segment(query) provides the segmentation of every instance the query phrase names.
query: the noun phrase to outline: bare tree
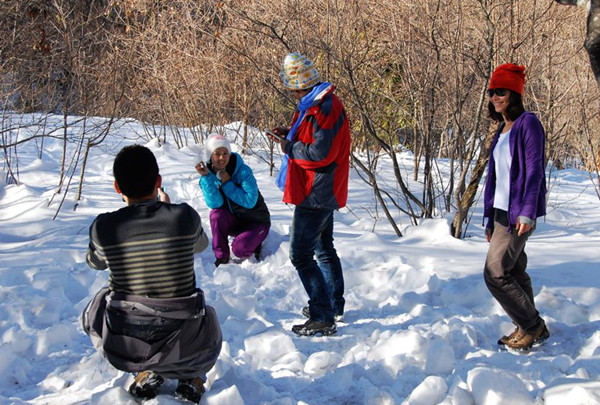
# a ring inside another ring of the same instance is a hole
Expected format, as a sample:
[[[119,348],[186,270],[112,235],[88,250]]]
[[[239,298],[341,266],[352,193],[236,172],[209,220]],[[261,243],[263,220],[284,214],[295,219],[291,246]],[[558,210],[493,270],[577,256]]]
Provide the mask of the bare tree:
[[[453,215],[452,232],[457,238],[465,235],[485,170],[490,139],[495,129],[486,116],[486,86],[493,68],[504,61],[525,64],[528,72],[527,93],[528,108],[540,115],[547,132],[548,160],[557,167],[576,163],[592,168],[599,124],[594,115],[581,113],[580,105],[592,106],[598,99],[594,78],[579,66],[587,57],[578,38],[586,37],[583,8],[559,6],[560,1],[520,0],[429,0],[425,1],[359,0],[317,2],[240,0],[218,1],[106,0],[87,2],[72,0],[11,0],[0,3],[0,97],[4,107],[21,112],[41,112],[41,117],[62,116],[63,170],[59,184],[80,164],[80,196],[87,153],[120,118],[132,116],[145,124],[141,138],[173,143],[178,147],[204,142],[205,134],[224,124],[239,122],[241,148],[250,154],[253,142],[265,143],[268,153],[257,153],[274,174],[278,152],[252,128],[262,129],[289,123],[296,102],[283,90],[278,76],[281,59],[292,50],[310,55],[325,79],[335,85],[349,112],[353,141],[352,165],[372,190],[376,207],[367,211],[377,222],[380,213],[400,237],[402,223],[417,225],[421,219]],[[3,121],[2,140],[7,177],[18,179],[18,146],[27,140],[59,134],[34,134]],[[594,54],[594,29],[587,29],[586,49]],[[85,134],[73,128],[75,115],[86,121]],[[100,128],[90,123],[89,116],[107,117]],[[592,27],[596,2],[592,1],[587,25]],[[405,151],[413,152],[412,162],[407,164]],[[81,156],[73,161],[81,144]]]

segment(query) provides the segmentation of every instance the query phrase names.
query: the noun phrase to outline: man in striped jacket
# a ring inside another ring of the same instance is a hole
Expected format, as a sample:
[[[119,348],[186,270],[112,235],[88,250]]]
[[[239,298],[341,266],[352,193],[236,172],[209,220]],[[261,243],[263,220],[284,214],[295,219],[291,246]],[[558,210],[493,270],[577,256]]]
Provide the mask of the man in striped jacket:
[[[271,131],[282,138],[275,137],[285,154],[277,181],[278,186],[283,190],[283,202],[295,205],[290,241],[290,259],[296,269],[309,297],[308,307],[303,308],[303,314],[309,318],[306,323],[293,326],[292,331],[300,335],[329,335],[336,332],[335,322],[343,319],[344,303],[344,283],[341,263],[333,244],[333,211],[345,206],[348,193],[349,159],[351,141],[348,117],[341,101],[334,93],[335,87],[329,83],[320,81],[320,75],[308,58],[297,53],[290,53],[284,59],[280,75],[285,86],[299,102],[290,128],[276,128]]]
[[[204,250],[209,244],[198,213],[187,204],[171,204],[169,197],[161,188],[162,180],[155,157],[149,149],[139,145],[124,147],[115,158],[113,167],[115,188],[128,205],[116,211],[99,215],[90,226],[90,241],[86,259],[89,266],[98,270],[110,269],[107,287],[102,289],[87,306],[82,317],[82,327],[91,338],[94,345],[116,369],[138,373],[129,389],[133,396],[146,399],[155,397],[165,378],[179,379],[176,396],[198,403],[203,393],[206,374],[214,365],[220,352],[222,338],[219,323],[213,308],[204,304],[203,291],[197,288],[194,270],[194,253]]]

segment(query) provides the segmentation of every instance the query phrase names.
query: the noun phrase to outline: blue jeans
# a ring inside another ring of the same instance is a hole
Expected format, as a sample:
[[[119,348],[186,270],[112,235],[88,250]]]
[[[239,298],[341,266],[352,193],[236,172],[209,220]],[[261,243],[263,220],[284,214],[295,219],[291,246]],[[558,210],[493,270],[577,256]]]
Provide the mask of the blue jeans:
[[[296,207],[294,212],[290,240],[290,260],[298,272],[301,281],[309,297],[309,304],[311,319],[323,322],[333,322],[335,315],[343,315],[345,300],[343,296],[344,290],[344,283],[341,264],[333,243],[333,211]]]

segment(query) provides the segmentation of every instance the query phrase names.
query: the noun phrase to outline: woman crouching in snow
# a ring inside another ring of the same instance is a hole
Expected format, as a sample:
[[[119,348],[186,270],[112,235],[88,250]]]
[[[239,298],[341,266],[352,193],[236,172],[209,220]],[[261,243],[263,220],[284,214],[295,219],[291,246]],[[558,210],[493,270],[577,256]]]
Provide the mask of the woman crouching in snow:
[[[228,236],[234,236],[231,248],[235,256],[241,259],[249,258],[253,253],[258,261],[260,253],[261,245],[270,230],[270,213],[260,192],[251,168],[245,164],[239,154],[231,152],[230,144],[224,136],[213,134],[208,137],[206,146],[209,159],[208,163],[200,162],[195,166],[196,170],[201,176],[199,183],[207,206],[211,208],[210,217],[210,222],[212,233],[212,247],[216,258],[215,267],[229,262],[230,254]]]

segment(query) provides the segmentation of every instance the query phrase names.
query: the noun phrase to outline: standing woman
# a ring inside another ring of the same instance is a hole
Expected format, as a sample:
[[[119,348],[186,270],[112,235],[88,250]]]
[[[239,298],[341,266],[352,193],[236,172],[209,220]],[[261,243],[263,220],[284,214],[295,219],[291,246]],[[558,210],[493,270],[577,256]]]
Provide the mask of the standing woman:
[[[492,143],[484,199],[484,217],[488,218],[486,237],[490,244],[484,270],[484,279],[489,290],[517,327],[509,336],[503,336],[497,343],[514,350],[529,350],[535,343],[540,343],[549,337],[549,332],[534,303],[534,296],[530,278],[526,271],[527,265],[527,256],[524,250],[527,239],[535,229],[537,217],[545,215],[546,180],[545,175],[545,135],[543,127],[535,114],[525,111],[522,101],[522,94],[525,82],[525,67],[513,64],[504,64],[497,67],[491,77],[488,91],[489,99],[489,114],[492,119],[501,123]]]

